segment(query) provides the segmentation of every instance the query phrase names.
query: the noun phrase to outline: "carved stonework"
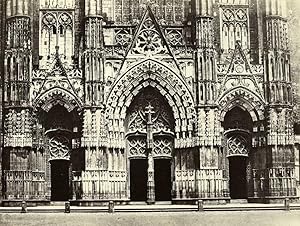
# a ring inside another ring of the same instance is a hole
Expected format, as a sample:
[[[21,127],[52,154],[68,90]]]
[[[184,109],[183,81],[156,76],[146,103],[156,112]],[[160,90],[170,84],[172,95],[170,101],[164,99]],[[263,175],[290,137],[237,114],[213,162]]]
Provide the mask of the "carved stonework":
[[[120,46],[127,47],[130,43],[130,42],[132,39],[132,33],[131,35],[132,30],[128,29],[115,29],[115,44]]]
[[[146,141],[145,137],[139,137],[132,139],[128,139],[129,153],[130,157],[146,157]]]
[[[236,8],[223,6],[221,9],[222,27],[221,35],[222,45],[222,49],[224,49],[227,51],[234,48],[235,45],[234,40],[236,40],[240,41],[243,49],[245,49],[249,48],[248,36],[249,30],[248,23],[248,8],[244,7],[238,7]]]
[[[4,146],[9,147],[32,147],[32,123],[33,125],[32,119],[32,115],[31,117],[32,111],[29,109],[20,109],[22,110],[12,108],[8,110],[7,114],[5,116],[5,123],[4,127],[5,131],[4,136]]]
[[[65,106],[69,110],[67,111],[72,111],[76,107],[82,107],[83,92],[82,79],[82,74],[80,70],[67,70],[61,59],[63,57],[57,53],[53,57],[51,67],[47,70],[43,70],[33,71],[33,84],[31,87],[31,89],[33,104],[36,108],[40,107],[44,109],[45,111],[49,111],[55,104],[59,103]]]
[[[172,107],[174,118],[179,119],[174,122],[180,127],[186,127],[186,131],[192,130],[195,117],[194,101],[190,91],[185,81],[179,77],[165,66],[158,62],[153,60],[146,60],[134,66],[120,77],[115,84],[113,84],[110,92],[108,95],[106,105],[107,106],[106,113],[109,120],[111,120],[112,124],[109,128],[113,128],[117,120],[124,120],[125,113],[127,108],[126,105],[130,103],[134,96],[138,94],[142,89],[144,87],[152,87],[158,89],[164,96]],[[178,145],[193,146],[192,138],[190,133],[188,138],[183,138],[189,142],[178,141]],[[119,128],[119,132],[123,130],[123,124],[116,124],[115,126]],[[115,114],[117,104],[121,109]],[[165,87],[160,86],[166,83]],[[168,88],[168,92],[164,91]],[[185,106],[184,108],[180,106]]]
[[[251,116],[253,121],[258,121],[264,119],[264,108],[265,100],[263,94],[263,70],[259,69],[262,65],[256,65],[254,68],[249,62],[246,55],[242,49],[240,42],[236,42],[234,52],[230,60],[230,64],[226,65],[218,65],[218,72],[219,73],[218,80],[218,95],[217,102],[221,108],[221,119],[223,118],[226,112],[232,108],[232,106],[236,106],[243,105],[243,107],[247,109]],[[252,69],[256,69],[253,72]]]
[[[153,155],[154,157],[159,156],[164,156],[171,157],[172,155],[173,144],[172,140],[165,138],[158,138],[154,140]]]
[[[172,120],[171,110],[165,105],[164,101],[160,95],[152,89],[148,89],[143,92],[136,98],[132,104],[134,106],[129,110],[128,127],[128,131],[137,132],[135,131],[146,132],[146,124],[147,120],[146,113],[146,107],[150,105],[153,109],[152,119],[153,127],[153,132],[166,132],[170,133],[173,129],[172,123],[173,119]]]
[[[133,47],[132,48],[132,53],[135,54],[142,54],[148,56],[154,55],[157,54],[168,54],[168,50],[167,49],[164,41],[162,38],[161,34],[154,23],[152,18],[147,15],[147,17],[143,22],[142,26],[138,29],[140,29]]]
[[[57,159],[62,159],[69,160],[70,158],[69,140],[65,136],[61,136],[55,136],[50,138],[49,141],[50,160]]]
[[[105,200],[134,201],[131,170],[144,174],[144,185],[138,184],[138,191],[146,190],[149,204],[161,199],[176,200],[210,199],[222,202],[231,198],[268,201],[273,195],[279,198],[295,196],[300,183],[297,143],[295,145],[295,133],[300,133],[299,125],[293,121],[295,112],[294,100],[292,52],[288,45],[288,31],[289,19],[286,1],[224,0],[84,0],[1,0],[0,5],[0,67],[1,71],[0,98],[0,179],[0,200],[40,200],[49,203],[54,193],[60,193],[69,186],[61,197],[86,202]],[[231,185],[241,185],[245,180],[247,184],[240,195],[234,196]],[[164,181],[168,182],[164,187],[170,194],[159,191]],[[243,192],[247,193],[247,197],[239,197]],[[138,168],[131,167],[135,161]],[[54,188],[56,182],[62,186]],[[57,162],[62,167],[55,167]]]
[[[230,156],[245,156],[249,157],[248,156],[249,149],[248,151],[247,144],[248,142],[243,136],[239,135],[234,135],[236,136],[232,136],[227,139],[227,155]]]
[[[171,110],[164,99],[155,89],[151,88],[147,88],[134,99],[131,105],[127,114],[127,134],[128,138],[129,152],[131,156],[142,156],[146,157],[146,145],[149,139],[146,135],[150,133],[155,135],[153,138],[153,146],[151,141],[147,147],[153,148],[153,152],[154,156],[171,156],[173,145],[172,139],[174,127],[174,120],[172,115]],[[151,131],[148,131],[149,127],[149,122],[151,126]]]
[[[166,38],[170,45],[173,46],[180,46],[184,44],[183,41],[182,29],[167,29],[166,32]]]

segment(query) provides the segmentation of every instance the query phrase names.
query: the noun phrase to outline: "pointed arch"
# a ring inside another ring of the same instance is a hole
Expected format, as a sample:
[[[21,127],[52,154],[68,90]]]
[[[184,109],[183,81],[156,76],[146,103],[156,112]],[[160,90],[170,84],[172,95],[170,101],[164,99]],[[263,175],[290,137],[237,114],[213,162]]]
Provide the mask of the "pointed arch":
[[[222,95],[217,101],[221,109],[220,120],[223,121],[226,113],[235,107],[239,107],[244,110],[247,110],[251,116],[253,122],[259,121],[264,119],[264,100],[258,95],[242,86],[238,86]]]
[[[194,105],[194,100],[191,92],[183,79],[162,63],[152,59],[147,59],[133,66],[116,80],[111,89],[107,98],[106,105],[107,106],[106,117],[109,122],[109,130],[111,139],[116,136],[120,138],[124,136],[124,120],[126,115],[126,111],[133,99],[143,88],[150,86],[157,89],[167,100],[173,111],[175,122],[176,139],[187,138],[192,140],[194,123],[196,116]],[[186,144],[178,142],[177,145],[183,145],[192,146],[192,143]]]
[[[82,107],[82,103],[77,97],[67,90],[58,87],[54,87],[54,88],[48,90],[42,94],[37,98],[35,100],[33,103],[33,107],[36,109],[41,108],[45,111],[47,112],[55,105],[59,103],[59,104],[63,106],[70,112],[77,107],[77,108],[81,108]]]

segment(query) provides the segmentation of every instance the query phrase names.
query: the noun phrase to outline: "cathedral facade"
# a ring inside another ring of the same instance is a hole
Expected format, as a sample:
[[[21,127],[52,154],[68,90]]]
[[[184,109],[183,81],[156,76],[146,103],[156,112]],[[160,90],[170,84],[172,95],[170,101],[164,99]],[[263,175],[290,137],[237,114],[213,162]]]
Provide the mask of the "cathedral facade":
[[[200,199],[207,201],[226,202],[232,199],[246,199],[250,202],[274,202],[286,197],[297,199],[298,169],[295,165],[295,149],[293,113],[293,92],[288,37],[287,5],[285,0],[72,0],[7,0],[0,3],[1,11],[1,99],[1,172],[0,200],[4,203],[21,200],[44,202],[71,200],[75,202],[100,202],[111,200],[122,202],[141,201],[151,204],[158,201],[187,202]]]

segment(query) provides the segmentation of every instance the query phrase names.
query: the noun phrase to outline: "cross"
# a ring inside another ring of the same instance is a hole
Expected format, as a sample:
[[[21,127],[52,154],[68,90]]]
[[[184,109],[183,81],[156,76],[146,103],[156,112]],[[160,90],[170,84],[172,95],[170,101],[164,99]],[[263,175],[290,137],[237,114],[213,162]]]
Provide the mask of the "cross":
[[[153,111],[154,108],[150,103],[149,101],[149,105],[144,108],[146,109],[145,113],[148,114],[148,122],[146,123],[151,124],[152,124],[152,114],[156,113]]]

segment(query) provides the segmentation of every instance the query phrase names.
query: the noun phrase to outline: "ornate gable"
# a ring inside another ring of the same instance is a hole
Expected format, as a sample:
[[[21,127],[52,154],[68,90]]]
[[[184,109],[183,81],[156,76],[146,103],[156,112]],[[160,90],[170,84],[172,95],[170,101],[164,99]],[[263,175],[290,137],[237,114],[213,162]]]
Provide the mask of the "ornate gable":
[[[230,63],[227,71],[227,75],[234,75],[239,74],[248,75],[252,74],[250,64],[249,64],[245,54],[243,51],[239,41],[237,41],[236,44],[234,52]]]
[[[254,92],[263,100],[263,65],[251,65],[248,60],[239,42],[237,40],[235,49],[229,64],[227,65],[218,65],[218,78],[220,86],[219,93],[219,98],[225,95],[225,94],[238,87],[243,88],[250,90]]]
[[[221,109],[221,118],[224,117],[225,113],[231,109],[235,106],[239,106],[243,108],[243,109],[247,109],[252,117],[253,121],[262,120],[264,116],[263,114],[264,104],[265,103],[263,95],[263,65],[253,65],[249,63],[247,58],[241,47],[240,43],[236,42],[235,49],[229,64],[218,65],[218,80],[219,90],[217,102]]]
[[[154,58],[162,60],[180,73],[180,68],[178,63],[175,58],[157,21],[154,15],[151,10],[150,6],[147,6],[146,10],[142,19],[133,37],[133,39],[125,55],[121,68],[121,72],[126,70],[130,65],[140,59],[149,58]]]
[[[33,80],[32,95],[33,103],[35,107],[42,107],[46,111],[50,110],[52,106],[59,102],[65,106],[69,111],[73,110],[75,106],[81,106],[81,100],[83,96],[82,83],[81,73],[77,70],[73,70],[67,71],[64,66],[62,62],[58,53],[58,47],[52,63],[47,71],[42,70],[33,72]]]
[[[172,56],[172,54],[168,46],[165,38],[149,6],[148,6],[146,10],[139,26],[135,34],[132,42],[127,54],[127,57],[131,55],[140,55],[149,56],[165,54]]]

